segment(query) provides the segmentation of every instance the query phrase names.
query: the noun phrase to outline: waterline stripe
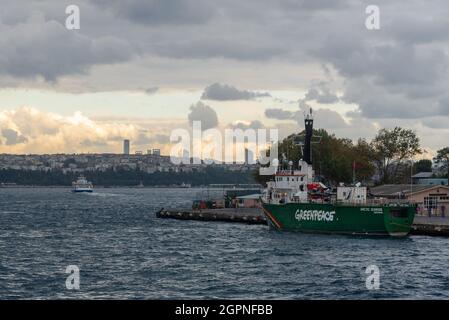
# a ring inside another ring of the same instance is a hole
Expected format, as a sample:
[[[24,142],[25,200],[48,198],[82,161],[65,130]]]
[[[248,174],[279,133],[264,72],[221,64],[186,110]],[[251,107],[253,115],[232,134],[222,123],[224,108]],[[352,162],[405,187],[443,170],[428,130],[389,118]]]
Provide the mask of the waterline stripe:
[[[262,206],[262,208],[265,213],[276,226],[278,229],[282,229],[282,227],[280,223],[275,219],[273,215],[264,208]]]

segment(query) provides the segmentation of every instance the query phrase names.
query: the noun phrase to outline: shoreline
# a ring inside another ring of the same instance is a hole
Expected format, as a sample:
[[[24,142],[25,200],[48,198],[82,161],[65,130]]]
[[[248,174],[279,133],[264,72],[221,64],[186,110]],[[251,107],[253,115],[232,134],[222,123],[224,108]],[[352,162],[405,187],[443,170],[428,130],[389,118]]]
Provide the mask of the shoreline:
[[[141,189],[150,188],[156,188],[165,189],[169,188],[174,189],[188,189],[209,188],[206,186],[193,186],[189,188],[176,186],[124,186],[117,185],[113,186],[95,186],[94,189],[102,189],[123,188]],[[0,185],[0,189],[27,188],[66,188],[64,189],[72,188],[72,186],[49,185]]]

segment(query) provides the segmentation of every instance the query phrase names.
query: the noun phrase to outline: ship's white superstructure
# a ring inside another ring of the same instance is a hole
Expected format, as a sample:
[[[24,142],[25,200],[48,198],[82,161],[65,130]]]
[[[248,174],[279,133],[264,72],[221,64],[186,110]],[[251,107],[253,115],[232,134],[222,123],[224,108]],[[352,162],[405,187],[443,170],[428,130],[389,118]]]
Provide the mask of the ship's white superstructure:
[[[264,201],[272,203],[304,202],[307,202],[308,196],[308,184],[313,181],[313,177],[314,175],[312,167],[304,161],[300,160],[297,169],[287,169],[277,170],[274,176],[274,180],[267,182],[267,188],[264,193]]]
[[[78,177],[77,181],[72,182],[72,191],[75,192],[93,192],[93,187],[92,183],[87,180],[84,176],[79,176],[81,177]]]

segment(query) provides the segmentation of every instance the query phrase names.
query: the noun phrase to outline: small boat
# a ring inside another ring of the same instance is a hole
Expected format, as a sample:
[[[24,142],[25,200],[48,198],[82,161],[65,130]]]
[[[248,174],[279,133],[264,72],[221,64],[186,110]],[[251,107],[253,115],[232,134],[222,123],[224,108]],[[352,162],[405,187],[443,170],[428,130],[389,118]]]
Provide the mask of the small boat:
[[[187,184],[183,182],[179,187],[182,188],[191,188],[191,184]]]
[[[83,192],[93,192],[93,186],[91,182],[87,180],[84,176],[79,176],[77,180],[73,182],[72,183],[72,192],[78,192],[76,193]]]

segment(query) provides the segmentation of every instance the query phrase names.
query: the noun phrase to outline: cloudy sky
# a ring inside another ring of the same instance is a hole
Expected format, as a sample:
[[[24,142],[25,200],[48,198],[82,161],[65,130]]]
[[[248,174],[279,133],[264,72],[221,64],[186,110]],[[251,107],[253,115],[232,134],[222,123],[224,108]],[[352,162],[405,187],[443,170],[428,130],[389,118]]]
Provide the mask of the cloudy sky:
[[[279,128],[282,136],[303,129],[302,110],[310,105],[315,111],[316,126],[324,128],[340,137],[371,139],[379,128],[401,126],[417,130],[429,158],[438,148],[449,145],[449,58],[449,5],[448,1],[350,0],[126,0],[1,0],[0,18],[0,153],[120,152],[123,138],[131,139],[131,152],[157,147],[167,151],[170,132],[176,128],[188,128],[191,120],[202,120],[205,127],[222,129],[236,127]],[[65,8],[72,3],[80,7],[80,30],[67,30]],[[367,30],[365,8],[372,3],[380,8],[380,30]]]

